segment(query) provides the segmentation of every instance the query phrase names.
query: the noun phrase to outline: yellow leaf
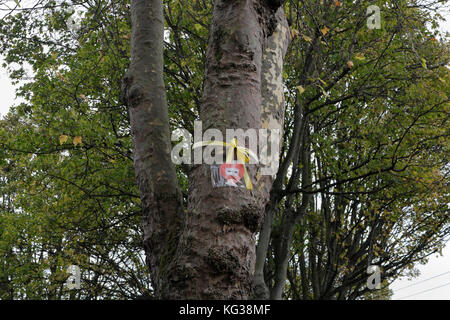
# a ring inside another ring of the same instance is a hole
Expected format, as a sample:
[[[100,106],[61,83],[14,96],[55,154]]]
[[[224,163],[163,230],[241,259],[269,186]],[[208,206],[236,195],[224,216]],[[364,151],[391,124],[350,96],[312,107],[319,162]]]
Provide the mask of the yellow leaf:
[[[329,28],[325,26],[325,27],[321,29],[322,34],[325,35],[331,30]]]
[[[78,146],[77,145],[82,143],[82,137],[80,136],[76,136],[73,138],[73,142],[74,146]]]
[[[347,65],[350,70],[354,65],[352,61],[350,59],[348,62],[347,60]]]
[[[300,94],[301,94],[306,90],[300,85],[298,86],[297,87],[297,88]]]
[[[358,53],[354,55],[355,59],[359,60],[363,60],[366,58],[364,56]]]
[[[299,33],[299,31],[295,29],[291,29],[291,39],[294,39]]]
[[[312,39],[309,37],[303,34],[302,35],[303,39],[308,42],[312,42]]]
[[[68,139],[68,136],[66,135],[61,135],[59,138],[60,143],[61,145],[65,143]]]

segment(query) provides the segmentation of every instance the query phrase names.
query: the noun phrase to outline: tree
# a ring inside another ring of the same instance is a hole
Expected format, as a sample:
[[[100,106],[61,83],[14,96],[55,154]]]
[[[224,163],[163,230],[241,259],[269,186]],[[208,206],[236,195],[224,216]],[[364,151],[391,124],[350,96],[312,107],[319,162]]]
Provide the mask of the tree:
[[[132,165],[132,146],[129,136],[127,109],[119,103],[121,78],[128,60],[126,55],[127,9],[125,4],[115,3],[100,11],[94,4],[91,8],[90,23],[76,30],[67,28],[66,20],[70,6],[66,3],[60,8],[47,3],[39,10],[29,9],[10,17],[12,30],[3,30],[2,37],[9,37],[10,41],[2,39],[1,44],[24,45],[25,48],[9,51],[11,61],[27,61],[38,70],[33,80],[26,80],[18,95],[24,97],[25,102],[18,105],[1,122],[1,176],[8,180],[7,188],[2,188],[2,193],[8,194],[12,201],[8,214],[2,213],[1,255],[4,266],[1,276],[9,277],[11,290],[7,291],[5,297],[16,299],[128,299],[152,293],[143,253],[140,210]],[[78,265],[82,273],[81,290],[68,291],[65,285],[68,276],[67,267],[71,265]],[[24,34],[21,26],[23,21],[31,22],[30,34]],[[47,29],[41,39],[34,35],[33,27]],[[55,30],[60,30],[58,39],[53,38]],[[7,171],[7,163],[14,163],[13,167]],[[19,72],[17,79],[22,79],[23,73]],[[95,67],[96,77],[91,76]],[[20,58],[24,53],[28,58]]]
[[[395,2],[395,9],[383,11],[383,27],[379,30],[366,30],[366,4],[356,2],[342,6],[339,1],[329,6],[306,2],[288,8],[295,12],[293,26],[302,33],[293,44],[294,57],[301,57],[287,63],[287,80],[293,108],[288,124],[292,129],[291,141],[277,176],[281,184],[274,183],[272,207],[265,213],[275,217],[274,229],[269,221],[262,232],[271,233],[271,242],[265,269],[265,280],[270,289],[272,298],[280,298],[285,294],[294,299],[355,299],[366,292],[366,268],[372,264],[380,264],[384,270],[383,277],[393,280],[412,264],[439,250],[448,231],[448,217],[445,213],[448,201],[448,161],[442,152],[448,148],[445,138],[448,134],[448,111],[445,106],[448,102],[447,68],[440,68],[448,63],[448,46],[437,46],[436,34],[423,27],[429,18],[426,11],[407,2]],[[288,292],[284,287],[287,275],[289,282]],[[423,126],[432,129],[424,135]],[[432,159],[424,154],[433,154]]]

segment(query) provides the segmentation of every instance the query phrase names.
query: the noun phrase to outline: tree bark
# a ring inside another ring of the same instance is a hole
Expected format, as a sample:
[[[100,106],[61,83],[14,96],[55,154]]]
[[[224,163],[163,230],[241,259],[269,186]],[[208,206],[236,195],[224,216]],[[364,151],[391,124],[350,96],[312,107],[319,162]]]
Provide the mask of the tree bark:
[[[264,47],[262,67],[262,127],[268,129],[279,129],[281,138],[283,135],[283,131],[285,108],[285,104],[283,86],[283,68],[284,60],[290,41],[290,29],[282,8],[280,8],[276,13],[277,27],[273,34],[267,38]],[[276,192],[271,193],[273,182],[273,176],[264,176],[260,181],[262,199],[270,199],[266,205],[263,223],[259,234],[258,245],[256,249],[256,258],[255,271],[253,279],[253,299],[269,299],[269,291],[264,279],[264,269],[272,228],[273,217],[277,202],[276,196]]]

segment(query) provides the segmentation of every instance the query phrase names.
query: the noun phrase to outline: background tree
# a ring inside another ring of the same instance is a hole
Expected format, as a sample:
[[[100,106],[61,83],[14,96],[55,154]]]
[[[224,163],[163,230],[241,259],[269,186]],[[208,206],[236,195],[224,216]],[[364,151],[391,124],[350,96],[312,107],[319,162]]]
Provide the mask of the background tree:
[[[394,279],[415,261],[419,261],[440,248],[448,230],[448,160],[445,155],[448,149],[448,68],[442,67],[448,63],[448,45],[438,45],[437,33],[425,28],[426,21],[433,21],[424,8],[431,4],[414,5],[410,2],[395,2],[392,9],[376,2],[383,10],[383,24],[380,30],[367,30],[366,2],[349,3],[336,1],[326,3],[288,2],[288,12],[294,12],[291,22],[296,39],[290,47],[295,53],[286,65],[288,94],[286,132],[292,133],[272,191],[272,201],[266,209],[266,221],[261,233],[271,234],[268,254],[262,249],[258,258],[266,264],[259,264],[272,299],[281,299],[284,293],[293,298],[314,299],[354,299],[366,292],[367,266],[373,264],[381,265],[385,278]],[[289,292],[285,291],[286,276],[289,284]]]

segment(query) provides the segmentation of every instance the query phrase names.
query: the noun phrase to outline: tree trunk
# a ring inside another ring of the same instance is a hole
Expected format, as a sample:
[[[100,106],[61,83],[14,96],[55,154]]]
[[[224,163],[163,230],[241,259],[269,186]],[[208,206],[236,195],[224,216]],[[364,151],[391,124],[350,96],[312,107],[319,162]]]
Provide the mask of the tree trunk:
[[[280,8],[276,14],[277,22],[277,27],[273,34],[267,38],[264,47],[262,70],[262,127],[269,129],[279,129],[281,138],[283,135],[283,130],[285,106],[283,87],[283,70],[284,58],[290,42],[290,30],[283,10]],[[270,199],[266,204],[263,223],[259,235],[258,245],[256,251],[256,257],[255,270],[253,280],[253,299],[265,299],[269,298],[269,291],[264,279],[264,269],[272,228],[273,215],[278,201],[276,192],[271,194],[273,180],[273,176],[264,176],[259,183],[261,188],[261,199]]]
[[[183,219],[183,211],[181,193],[179,189],[175,169],[170,156],[171,144],[167,103],[163,77],[163,37],[164,29],[162,0],[133,0],[131,8],[132,24],[131,55],[132,59],[130,67],[124,79],[124,99],[128,105],[134,146],[134,165],[136,178],[140,193],[141,203],[144,222],[144,246],[156,297],[163,297],[166,289],[167,275],[165,262],[173,261],[174,251]]]
[[[258,165],[246,165],[254,186],[253,190],[230,187],[212,188],[209,165],[204,164],[193,166],[189,178],[188,210],[183,210],[175,169],[170,159],[170,143],[168,113],[163,80],[163,17],[161,0],[132,0],[132,30],[131,50],[132,62],[124,82],[124,97],[129,107],[134,146],[134,163],[137,181],[140,190],[144,220],[144,244],[156,297],[174,299],[247,299],[250,295],[255,264],[255,235],[260,226],[268,191],[271,185],[271,178],[258,179]],[[207,56],[204,91],[200,115],[203,127],[219,129],[225,138],[225,129],[259,129],[263,127],[270,128],[281,127],[283,118],[281,74],[282,62],[287,45],[288,30],[281,6],[282,1],[257,0],[216,0],[214,6]],[[277,28],[277,24],[283,25],[275,39],[280,42],[273,50],[283,52],[275,54],[276,65],[270,71],[273,78],[265,78],[265,88],[273,88],[272,93],[278,100],[272,107],[262,107],[262,77],[264,45]]]

